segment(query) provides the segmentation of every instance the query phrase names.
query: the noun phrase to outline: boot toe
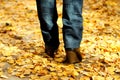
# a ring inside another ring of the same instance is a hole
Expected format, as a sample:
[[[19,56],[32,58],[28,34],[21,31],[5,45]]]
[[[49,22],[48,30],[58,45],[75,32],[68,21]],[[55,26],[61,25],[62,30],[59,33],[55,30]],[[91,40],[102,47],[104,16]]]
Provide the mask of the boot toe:
[[[49,56],[53,58],[54,58],[54,54],[56,50],[57,52],[57,48],[56,47],[46,46],[45,47],[45,53]]]

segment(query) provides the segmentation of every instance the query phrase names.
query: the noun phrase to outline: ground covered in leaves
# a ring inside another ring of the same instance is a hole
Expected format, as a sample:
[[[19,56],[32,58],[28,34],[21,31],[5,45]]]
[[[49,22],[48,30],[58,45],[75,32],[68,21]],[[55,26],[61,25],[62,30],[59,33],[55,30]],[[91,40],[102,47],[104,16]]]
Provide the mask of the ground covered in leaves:
[[[61,15],[62,9],[62,2],[59,0],[57,2],[58,11],[59,17],[58,22],[59,26],[60,40],[61,44],[59,48],[59,53],[57,53],[55,59],[53,59],[48,56],[44,53],[44,44],[42,38],[42,37],[39,26],[39,21],[37,15],[36,3],[35,0],[0,0],[0,80],[120,80],[120,1],[118,0],[84,0],[83,14],[84,20],[84,24],[83,39],[81,45],[81,52],[83,57],[83,61],[81,63],[75,64],[66,64],[60,63],[64,58],[65,54],[63,46],[62,33],[62,20],[61,22],[62,13]]]

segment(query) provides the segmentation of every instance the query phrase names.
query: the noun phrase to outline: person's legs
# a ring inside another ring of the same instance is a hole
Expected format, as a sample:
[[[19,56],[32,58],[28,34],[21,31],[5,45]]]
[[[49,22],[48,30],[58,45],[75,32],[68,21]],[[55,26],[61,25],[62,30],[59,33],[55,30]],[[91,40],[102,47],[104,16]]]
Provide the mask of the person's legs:
[[[65,48],[77,48],[81,45],[80,44],[82,38],[83,24],[82,26],[83,21],[82,16],[82,8],[83,0],[63,0],[63,34],[65,46]]]
[[[77,57],[79,55],[77,54],[81,52],[79,50],[78,52],[80,45],[80,44],[82,37],[83,25],[82,10],[83,0],[63,0],[63,36],[65,48],[67,55],[67,56],[69,59],[70,64],[71,63],[78,62],[78,58],[79,58],[80,61],[82,60],[80,58],[82,58],[81,55],[78,57]],[[75,57],[73,59],[72,55],[73,56]],[[70,58],[68,57],[72,57],[71,58]]]
[[[56,6],[56,0],[36,0],[37,6],[38,15],[40,22],[41,31],[43,36],[43,39],[45,43],[45,45],[47,49],[50,48],[48,51],[50,50],[51,52],[51,47],[53,49],[52,52],[53,53],[55,49],[57,49],[59,45],[59,40],[58,31],[57,18],[58,18]]]

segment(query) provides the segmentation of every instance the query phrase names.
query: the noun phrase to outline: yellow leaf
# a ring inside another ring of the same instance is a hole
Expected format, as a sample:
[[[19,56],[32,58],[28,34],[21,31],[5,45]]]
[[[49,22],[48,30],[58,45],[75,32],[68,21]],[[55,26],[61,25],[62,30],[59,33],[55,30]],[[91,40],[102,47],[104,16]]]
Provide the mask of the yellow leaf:
[[[92,80],[105,80],[105,78],[101,76],[92,76]]]
[[[110,74],[114,74],[116,72],[114,72],[116,68],[114,67],[107,67],[106,70],[106,72]]]
[[[87,76],[84,76],[80,77],[80,80],[89,80],[91,79]]]
[[[106,80],[113,80],[113,78],[111,77],[106,77]]]

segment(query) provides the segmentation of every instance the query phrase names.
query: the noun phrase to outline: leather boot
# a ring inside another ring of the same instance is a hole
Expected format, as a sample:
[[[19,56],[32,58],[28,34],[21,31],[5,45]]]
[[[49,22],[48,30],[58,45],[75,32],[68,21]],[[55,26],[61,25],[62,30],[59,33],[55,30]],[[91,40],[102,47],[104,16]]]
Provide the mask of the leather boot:
[[[56,52],[58,47],[54,47],[45,45],[45,53],[49,56],[53,58],[54,58],[54,53]]]
[[[79,60],[82,61],[82,56],[80,52],[80,48],[75,48],[74,50]]]
[[[72,48],[67,48],[66,50],[65,48],[66,54],[66,58],[65,62],[68,63],[72,64],[77,63],[82,61],[82,56],[80,54],[80,49],[78,48],[70,49]]]

